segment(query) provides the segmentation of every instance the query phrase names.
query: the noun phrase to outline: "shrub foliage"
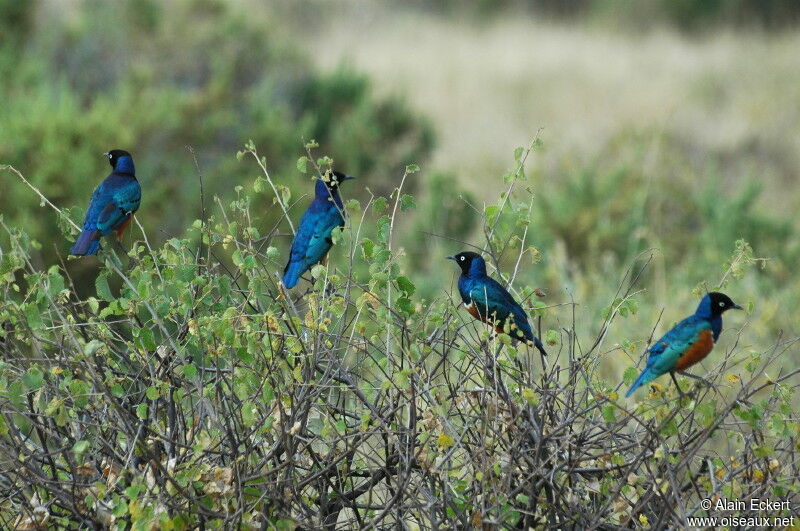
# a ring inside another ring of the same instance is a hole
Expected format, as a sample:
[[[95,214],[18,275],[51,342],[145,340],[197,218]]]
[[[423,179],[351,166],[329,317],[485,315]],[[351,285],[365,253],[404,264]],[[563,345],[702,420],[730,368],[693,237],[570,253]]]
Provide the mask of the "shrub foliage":
[[[316,266],[296,291],[283,293],[276,282],[284,264],[275,228],[263,234],[256,222],[263,210],[242,188],[233,201],[210,203],[186,235],[153,248],[146,238],[135,241],[127,257],[102,250],[105,267],[96,279],[96,296],[79,297],[63,266],[37,267],[30,259],[31,241],[21,229],[1,223],[11,243],[0,255],[0,355],[0,473],[2,526],[29,529],[48,527],[141,529],[240,528],[438,528],[623,525],[685,528],[688,517],[733,513],[701,508],[702,498],[755,498],[798,499],[797,422],[792,410],[797,370],[783,371],[778,360],[796,346],[795,340],[779,338],[768,349],[742,349],[736,330],[719,349],[709,375],[714,389],[681,377],[682,396],[666,378],[628,401],[619,397],[637,374],[630,366],[621,382],[608,383],[600,364],[617,346],[608,346],[613,323],[637,313],[641,278],[653,254],[632,264],[605,308],[591,323],[575,318],[579,301],[542,304],[529,286],[514,292],[527,306],[551,354],[545,359],[467,317],[451,289],[428,302],[415,294],[417,279],[403,268],[395,233],[401,219],[413,212],[414,200],[402,187],[416,167],[410,166],[389,196],[347,201],[348,227],[335,235],[336,247],[328,266]],[[529,150],[520,150],[500,201],[481,210],[485,252],[494,266],[513,257],[512,287],[521,266],[540,259],[527,231],[534,201],[522,170]],[[292,230],[283,215],[291,207],[266,170],[253,187],[277,192],[268,208],[283,230]],[[757,260],[742,242],[721,282],[737,281],[739,271]],[[297,165],[317,176],[331,161],[308,154]],[[264,162],[250,143],[241,154],[255,166]],[[542,329],[542,324],[559,321],[560,328]]]

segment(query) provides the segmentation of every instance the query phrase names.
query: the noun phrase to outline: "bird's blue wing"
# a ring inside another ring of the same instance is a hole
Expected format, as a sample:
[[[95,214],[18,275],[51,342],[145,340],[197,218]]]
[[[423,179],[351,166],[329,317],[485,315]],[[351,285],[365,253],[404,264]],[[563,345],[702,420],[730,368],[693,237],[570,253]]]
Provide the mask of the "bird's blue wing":
[[[470,291],[470,297],[481,315],[485,315],[492,316],[501,321],[513,316],[514,322],[526,339],[534,339],[526,314],[522,308],[505,288],[492,278],[488,278],[483,282],[474,284]]]
[[[301,219],[295,239],[292,246],[290,261],[295,262],[303,262],[308,268],[323,259],[332,246],[331,233],[337,227],[344,225],[344,220],[338,210],[334,207],[323,210],[308,209]]]
[[[324,259],[332,245],[331,234],[335,228],[344,225],[344,219],[341,213],[335,205],[331,203],[318,204],[315,200],[302,216],[291,248],[289,260],[284,270],[283,284],[288,288],[292,288],[297,282],[300,276],[312,266]]]
[[[96,221],[97,227],[104,235],[117,228],[130,217],[130,215],[138,210],[141,199],[141,189],[137,180],[126,178],[126,180],[121,182],[115,181],[108,183],[104,194],[107,199],[105,204],[99,213]]]
[[[675,369],[677,362],[687,349],[695,343],[703,330],[708,330],[712,327],[708,320],[690,316],[680,322],[648,349],[649,355],[646,368],[652,373],[658,376]]]

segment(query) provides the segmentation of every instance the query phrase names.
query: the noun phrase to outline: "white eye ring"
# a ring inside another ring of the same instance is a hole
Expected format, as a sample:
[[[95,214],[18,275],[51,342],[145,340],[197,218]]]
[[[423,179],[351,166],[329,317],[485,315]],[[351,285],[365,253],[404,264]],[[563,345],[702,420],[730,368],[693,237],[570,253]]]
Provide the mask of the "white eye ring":
[[[460,258],[461,261],[464,261],[465,259],[464,255],[463,257],[462,255]]]
[[[720,301],[719,304],[720,307],[724,307],[725,305],[726,304],[722,301]]]
[[[108,158],[111,159],[112,159],[113,156],[110,154],[108,154]]]

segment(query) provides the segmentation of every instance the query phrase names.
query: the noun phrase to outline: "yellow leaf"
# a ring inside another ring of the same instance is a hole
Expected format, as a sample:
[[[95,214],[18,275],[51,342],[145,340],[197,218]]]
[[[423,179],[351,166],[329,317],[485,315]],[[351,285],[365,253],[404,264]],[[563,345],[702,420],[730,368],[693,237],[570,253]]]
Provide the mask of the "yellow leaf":
[[[740,377],[737,375],[733,374],[729,374],[728,376],[727,374],[727,380],[732,384],[738,383],[740,381]]]
[[[643,514],[640,514],[638,518],[639,522],[641,523],[643,527],[648,528],[650,526],[648,518]]]
[[[447,449],[451,447],[455,444],[455,440],[449,435],[443,432],[437,437],[437,445],[443,449]]]
[[[657,383],[651,383],[650,385],[650,389],[649,398],[653,399],[656,398],[660,397],[663,392],[663,388],[664,389],[662,385]]]
[[[521,391],[522,398],[523,397],[529,405],[534,405],[539,404],[535,393],[531,388],[526,388]]]

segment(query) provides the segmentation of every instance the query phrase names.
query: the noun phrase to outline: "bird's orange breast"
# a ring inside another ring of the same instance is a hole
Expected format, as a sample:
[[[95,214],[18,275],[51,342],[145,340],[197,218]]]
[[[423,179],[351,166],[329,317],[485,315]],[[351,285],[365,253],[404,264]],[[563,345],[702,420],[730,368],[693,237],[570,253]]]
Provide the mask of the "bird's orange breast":
[[[133,214],[131,214],[125,222],[124,222],[118,227],[115,230],[117,240],[121,242],[122,241],[124,232],[128,227],[131,223],[133,219]]]
[[[682,356],[678,360],[676,364],[675,370],[679,371],[683,371],[705,358],[710,353],[714,346],[714,342],[713,335],[711,330],[704,330],[700,332],[697,340],[690,346],[686,350]]]
[[[491,322],[487,318],[480,313],[474,301],[464,306],[475,319],[487,323]]]

